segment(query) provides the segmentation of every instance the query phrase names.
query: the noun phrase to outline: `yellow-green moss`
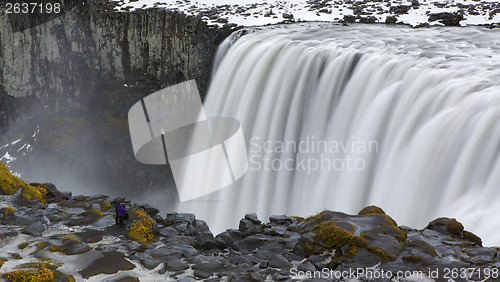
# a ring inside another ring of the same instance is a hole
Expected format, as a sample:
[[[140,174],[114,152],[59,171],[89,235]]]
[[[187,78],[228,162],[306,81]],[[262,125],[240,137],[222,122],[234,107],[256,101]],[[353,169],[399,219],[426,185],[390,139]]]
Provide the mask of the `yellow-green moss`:
[[[51,245],[49,249],[52,252],[64,252],[62,253],[66,252],[65,248],[61,246]]]
[[[91,210],[91,212],[96,214],[101,217],[103,216],[103,212],[100,210]]]
[[[310,216],[305,219],[306,221],[309,220],[321,220],[325,214],[326,213],[331,212],[333,212],[329,210],[325,210],[323,211],[316,214],[317,215]]]
[[[9,206],[10,207],[5,208],[4,212],[4,216],[14,215],[15,213],[15,209],[13,207]]]
[[[45,188],[36,186],[32,186],[28,185],[27,187],[23,188],[21,195],[27,200],[29,201],[33,199],[35,199],[41,202],[45,203],[46,195],[47,195],[47,191]]]
[[[11,174],[11,173],[8,167],[4,164],[0,162],[0,188],[3,192],[3,194],[9,194],[9,195],[13,194],[20,189],[28,186],[24,181],[17,177]]]
[[[77,239],[76,235],[75,235],[72,233],[68,233],[68,234],[61,236],[61,240],[72,240]]]
[[[467,231],[464,231],[463,234],[464,240],[470,241],[479,246],[482,246],[482,242],[481,238],[471,232]]]
[[[101,205],[101,210],[104,210],[102,211],[109,209],[111,207],[111,203],[107,201],[99,203],[100,207]]]
[[[6,258],[0,257],[0,267],[2,267],[4,263],[8,261],[8,259]]]
[[[359,249],[359,248],[363,248],[372,253],[378,256],[383,262],[386,261],[391,260],[391,258],[387,253],[380,249],[379,248],[368,245],[368,244],[364,238],[358,236],[354,236],[349,242],[349,246],[344,254],[345,257],[352,257],[356,254]]]
[[[65,273],[61,272],[57,270],[54,271],[54,272],[57,278],[58,275],[59,276],[65,277],[63,278],[67,280],[65,281],[71,282],[75,282],[75,279],[71,276]]]
[[[446,223],[445,227],[448,232],[454,235],[461,236],[464,229],[463,225],[454,218],[450,218]]]
[[[359,215],[379,214],[385,215],[386,213],[379,207],[375,206],[371,205],[373,206],[368,206],[362,209],[358,214]]]
[[[303,217],[297,216],[293,216],[291,217],[296,219],[298,223],[303,222],[305,219]]]
[[[48,243],[44,241],[40,241],[36,243],[37,250],[43,250],[48,244]]]
[[[412,255],[407,255],[409,256],[405,256],[401,258],[406,262],[413,263],[417,263],[421,261],[421,257],[420,256]]]
[[[326,221],[328,222],[323,222],[311,228],[308,232],[314,232],[315,234],[313,240],[311,244],[304,244],[304,251],[309,254],[316,253],[321,253],[325,251],[329,251],[339,249],[343,246],[349,243],[349,241],[354,237],[351,233],[344,229],[337,226],[334,221]]]
[[[144,243],[152,242],[156,239],[153,233],[153,227],[156,222],[142,209],[135,208],[133,213],[137,218],[130,227],[127,235],[134,240]]]
[[[344,257],[351,258],[356,254],[359,248],[359,247],[363,247],[367,246],[367,245],[366,241],[362,238],[358,236],[354,236],[350,241],[348,247],[344,253]]]
[[[25,241],[27,242],[23,242],[18,245],[19,250],[20,249],[23,249],[27,247],[30,243],[31,242]]]
[[[54,274],[53,267],[45,263],[29,263],[18,266],[16,270],[9,272],[3,274],[2,277],[8,281],[17,282],[38,282],[53,281],[55,277]]]

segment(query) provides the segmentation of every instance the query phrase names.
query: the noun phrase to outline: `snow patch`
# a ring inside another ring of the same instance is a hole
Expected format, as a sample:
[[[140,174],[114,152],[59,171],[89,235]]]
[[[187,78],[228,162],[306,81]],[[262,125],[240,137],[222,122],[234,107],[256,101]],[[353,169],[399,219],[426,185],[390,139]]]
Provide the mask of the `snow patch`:
[[[344,16],[355,16],[357,23],[361,18],[374,17],[379,22],[384,22],[388,16],[395,16],[398,22],[416,26],[428,22],[429,15],[433,13],[445,13],[460,12],[464,17],[460,25],[477,25],[498,23],[500,19],[494,10],[500,8],[498,1],[490,0],[420,0],[416,2],[414,0],[366,1],[359,0],[347,1],[291,0],[287,1],[271,0],[259,0],[255,1],[239,0],[110,0],[116,3],[116,10],[122,12],[153,8],[164,9],[183,12],[188,15],[199,16],[208,24],[221,26],[227,23],[245,26],[255,26],[278,23],[289,20],[300,21],[314,21],[337,22],[344,20]],[[394,12],[399,7],[409,11],[402,14]],[[430,25],[441,25],[435,22]]]
[[[10,152],[6,152],[4,156],[0,158],[0,161],[4,161],[6,165],[7,164],[8,164],[15,160],[17,158],[12,157],[9,153]]]

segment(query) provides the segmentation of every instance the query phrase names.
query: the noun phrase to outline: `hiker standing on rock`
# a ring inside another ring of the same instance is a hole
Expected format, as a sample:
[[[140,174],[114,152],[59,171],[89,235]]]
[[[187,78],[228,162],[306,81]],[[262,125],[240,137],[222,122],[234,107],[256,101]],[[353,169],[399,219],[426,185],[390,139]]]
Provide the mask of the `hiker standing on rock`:
[[[127,212],[126,211],[125,204],[122,202],[120,202],[116,209],[116,223],[120,226],[124,226],[124,220],[126,216]]]

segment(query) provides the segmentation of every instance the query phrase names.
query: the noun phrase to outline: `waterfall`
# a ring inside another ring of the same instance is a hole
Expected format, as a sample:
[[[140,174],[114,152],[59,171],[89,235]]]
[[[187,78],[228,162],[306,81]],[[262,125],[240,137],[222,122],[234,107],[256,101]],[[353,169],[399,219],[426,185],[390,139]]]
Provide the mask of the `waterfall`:
[[[344,27],[327,24],[302,24],[247,31],[244,35],[236,33],[221,45],[205,106],[208,115],[233,117],[239,120],[245,135],[249,161],[249,172],[234,185],[203,198],[180,204],[180,210],[194,212],[218,232],[235,227],[245,213],[255,212],[265,221],[270,214],[307,216],[326,209],[355,214],[366,205],[379,205],[401,225],[422,228],[431,220],[441,216],[455,217],[469,230],[480,236],[486,245],[500,245],[499,221],[495,213],[500,210],[500,79],[500,33],[479,28],[455,29],[436,28],[432,29],[355,25]]]

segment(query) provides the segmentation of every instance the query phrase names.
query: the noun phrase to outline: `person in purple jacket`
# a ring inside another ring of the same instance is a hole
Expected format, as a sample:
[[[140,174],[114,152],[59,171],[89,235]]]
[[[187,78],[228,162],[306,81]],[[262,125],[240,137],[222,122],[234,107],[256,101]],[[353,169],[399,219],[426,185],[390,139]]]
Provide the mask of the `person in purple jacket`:
[[[120,202],[116,209],[116,223],[120,226],[124,226],[124,219],[127,213],[126,211],[125,204],[122,202]]]

